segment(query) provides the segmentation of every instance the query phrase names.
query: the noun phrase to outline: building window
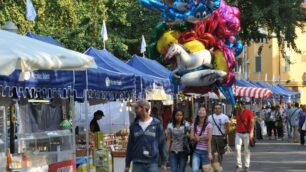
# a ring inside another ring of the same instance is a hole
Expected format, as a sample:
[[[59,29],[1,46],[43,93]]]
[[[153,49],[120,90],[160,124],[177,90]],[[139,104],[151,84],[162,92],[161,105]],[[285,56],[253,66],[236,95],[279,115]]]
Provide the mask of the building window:
[[[255,72],[261,72],[262,70],[262,57],[261,56],[257,56],[256,58],[255,56]]]

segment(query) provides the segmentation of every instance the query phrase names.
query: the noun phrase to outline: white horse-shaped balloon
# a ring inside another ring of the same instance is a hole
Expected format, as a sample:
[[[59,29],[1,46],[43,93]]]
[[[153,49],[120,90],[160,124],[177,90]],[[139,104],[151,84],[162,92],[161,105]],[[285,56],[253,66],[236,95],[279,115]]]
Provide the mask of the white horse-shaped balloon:
[[[177,67],[172,73],[175,78],[179,79],[182,84],[186,86],[207,86],[212,84],[218,80],[223,79],[227,73],[223,71],[219,70],[209,69],[205,69],[211,66],[211,52],[205,49],[192,53],[188,53],[186,49],[182,45],[173,43],[170,47],[165,55],[165,59],[168,60],[172,58],[172,57],[176,57]]]

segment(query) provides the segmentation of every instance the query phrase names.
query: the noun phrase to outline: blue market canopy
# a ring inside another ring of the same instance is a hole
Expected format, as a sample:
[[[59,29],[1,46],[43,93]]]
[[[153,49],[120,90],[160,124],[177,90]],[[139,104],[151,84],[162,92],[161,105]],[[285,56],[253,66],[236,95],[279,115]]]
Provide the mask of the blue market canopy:
[[[280,84],[277,84],[276,86],[283,90],[287,91],[292,94],[298,98],[300,98],[301,94],[300,92],[296,92],[291,90],[284,86]]]
[[[158,86],[162,86],[165,90],[166,93],[171,93],[172,91],[172,86],[170,80],[165,78],[162,78],[150,75],[142,72],[130,66],[122,61],[106,50],[99,50],[91,47],[84,53],[93,57],[94,57],[95,61],[98,66],[112,71],[124,73],[133,74],[136,76],[136,92],[139,93],[143,93],[144,90],[153,88],[155,83]]]
[[[251,83],[248,81],[241,79],[235,79],[235,85],[242,87],[258,87],[258,86],[252,83]]]
[[[127,64],[140,71],[144,73],[158,77],[164,78],[170,80],[169,77],[171,75],[171,71],[166,68],[158,62],[155,60],[150,59],[142,57],[135,55],[133,55],[131,59],[127,62]],[[171,93],[178,93],[182,86],[180,85],[174,85],[172,82],[172,89]]]
[[[84,89],[88,89],[88,94],[89,98],[101,98],[106,99],[127,98],[133,96],[135,93],[135,75],[118,73],[100,68],[94,69],[93,68],[86,71],[73,71],[51,70],[39,70],[33,71],[29,77],[29,80],[19,81],[20,70],[15,70],[10,76],[0,76],[0,85],[2,93],[2,96],[31,98],[52,98],[58,96],[62,98],[67,98],[73,94],[76,98],[84,99]],[[39,36],[31,33],[26,35],[36,39],[61,46],[57,41],[50,37]]]
[[[57,41],[50,36],[45,36],[37,35],[33,33],[29,32],[28,31],[25,35],[25,36],[38,40],[51,44],[61,47],[65,47],[63,46]]]
[[[265,88],[269,88],[273,93],[274,96],[275,94],[275,98],[281,98],[281,97],[285,99],[286,100],[294,100],[298,98],[295,94],[292,93],[282,89],[279,87],[275,85],[271,85],[260,82],[250,82],[260,87]]]
[[[127,64],[144,73],[145,73],[158,77],[165,78],[169,78],[171,71],[169,70],[159,63],[157,61],[142,57],[136,56],[138,55],[133,55],[131,59],[127,62]]]

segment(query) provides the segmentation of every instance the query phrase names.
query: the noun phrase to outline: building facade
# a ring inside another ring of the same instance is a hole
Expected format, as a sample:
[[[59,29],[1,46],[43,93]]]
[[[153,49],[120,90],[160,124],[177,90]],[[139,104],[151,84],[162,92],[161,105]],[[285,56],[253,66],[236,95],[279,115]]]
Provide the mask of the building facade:
[[[276,38],[269,39],[261,38],[257,44],[253,40],[249,45],[245,46],[244,52],[242,54],[239,58],[238,63],[238,68],[241,68],[241,77],[248,80],[252,81],[256,81],[265,82],[269,84],[277,84],[279,83],[294,91],[297,91],[301,93],[300,104],[306,104],[306,33],[302,33],[301,29],[296,29],[298,37],[296,40],[296,44],[301,53],[296,52],[292,49],[286,47],[284,55],[281,52]]]

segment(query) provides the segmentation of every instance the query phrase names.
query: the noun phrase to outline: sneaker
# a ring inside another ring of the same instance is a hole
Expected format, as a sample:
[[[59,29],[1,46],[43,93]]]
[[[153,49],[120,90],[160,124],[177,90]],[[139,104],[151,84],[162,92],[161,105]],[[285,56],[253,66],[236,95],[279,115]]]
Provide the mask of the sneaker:
[[[236,166],[236,168],[235,172],[242,172],[244,170],[240,167]]]

